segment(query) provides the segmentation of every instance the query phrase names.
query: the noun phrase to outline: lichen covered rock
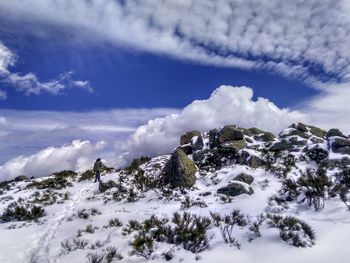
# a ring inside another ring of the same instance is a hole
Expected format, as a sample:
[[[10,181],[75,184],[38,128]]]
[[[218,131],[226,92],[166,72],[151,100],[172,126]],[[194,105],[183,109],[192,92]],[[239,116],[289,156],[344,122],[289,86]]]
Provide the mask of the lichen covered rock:
[[[172,154],[168,162],[165,166],[162,172],[163,181],[164,185],[169,185],[174,188],[176,187],[185,188],[189,188],[193,186],[196,182],[196,178],[195,174],[197,169],[193,161],[189,159],[185,153],[180,149],[176,149]]]

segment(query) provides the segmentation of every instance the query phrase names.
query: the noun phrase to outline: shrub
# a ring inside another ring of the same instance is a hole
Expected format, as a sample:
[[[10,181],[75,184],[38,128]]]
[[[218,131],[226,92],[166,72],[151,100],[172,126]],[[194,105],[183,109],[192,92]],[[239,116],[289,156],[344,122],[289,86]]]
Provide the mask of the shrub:
[[[325,203],[325,199],[328,195],[328,189],[332,186],[332,182],[329,179],[326,174],[326,170],[322,169],[315,170],[307,169],[305,174],[304,174],[298,179],[297,183],[299,187],[300,191],[303,196],[300,198],[300,202],[306,200],[309,206],[313,206],[316,212],[324,208]]]
[[[234,246],[238,248],[239,249],[241,248],[241,244],[240,243],[237,239],[233,237],[233,229],[234,225],[224,224],[221,226],[220,227],[221,234],[222,236],[224,241],[232,246]]]
[[[95,228],[90,224],[88,225],[87,225],[84,231],[87,233],[93,234],[95,232]]]
[[[146,233],[139,233],[135,238],[133,242],[132,241],[132,246],[133,248],[132,253],[145,258],[148,259],[153,252],[153,239],[145,234]]]
[[[186,196],[181,202],[181,210],[188,209],[193,206],[197,206],[203,208],[207,207],[207,204],[202,200],[198,198],[197,199],[193,199],[188,196]]]
[[[88,253],[87,256],[88,262],[91,263],[102,263],[104,258],[104,255],[102,254],[92,253]]]
[[[107,263],[110,263],[115,260],[122,260],[123,258],[123,257],[118,251],[115,247],[108,247],[107,250],[107,254],[106,252],[105,258]]]
[[[36,220],[42,217],[46,214],[44,209],[40,206],[37,206],[29,204],[20,204],[16,202],[12,202],[14,203],[9,204],[2,215],[0,217],[0,221],[2,222],[19,221],[27,221]]]
[[[94,174],[93,170],[88,170],[84,172],[80,175],[80,176],[78,181],[80,182],[86,180],[92,180],[95,176],[95,172]]]
[[[268,214],[267,217],[271,226],[279,228],[280,234],[281,239],[285,241],[289,244],[298,247],[310,247],[314,244],[316,239],[314,230],[306,223],[301,220],[291,216],[284,217],[276,215],[272,215]]]
[[[170,237],[170,243],[179,244],[183,244],[184,249],[191,251],[193,253],[197,253],[201,252],[209,247],[209,243],[206,234],[207,229],[208,229],[211,222],[209,218],[199,216],[185,212],[181,215],[178,213],[174,213],[172,221],[176,226],[173,232],[173,236]]]
[[[261,233],[260,228],[264,221],[265,221],[265,217],[263,215],[259,215],[261,216],[258,216],[256,221],[255,221],[250,225],[249,230],[257,237],[261,237]]]
[[[309,158],[319,164],[328,158],[328,152],[326,150],[316,147],[315,148],[308,150],[306,154]]]
[[[127,172],[126,173],[130,174],[134,172],[139,170],[139,166],[151,160],[149,159],[151,158],[144,156],[139,157],[141,158],[137,158],[133,159],[131,163],[131,164],[127,167],[123,169]]]
[[[110,227],[121,227],[123,225],[121,221],[117,218],[109,220],[109,223],[108,223]]]
[[[88,244],[89,243],[88,240],[79,238],[75,238],[72,240],[75,247],[75,249],[85,249],[85,248]]]
[[[248,221],[247,217],[240,212],[240,210],[233,210],[233,212],[232,212],[228,215],[223,218],[224,223],[228,225],[237,225],[241,227],[247,226],[248,225]]]

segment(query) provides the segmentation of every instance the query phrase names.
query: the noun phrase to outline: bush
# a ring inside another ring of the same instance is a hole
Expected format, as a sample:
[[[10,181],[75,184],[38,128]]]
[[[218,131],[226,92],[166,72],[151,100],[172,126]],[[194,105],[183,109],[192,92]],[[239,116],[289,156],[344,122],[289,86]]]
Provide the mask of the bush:
[[[281,239],[285,241],[289,244],[298,247],[310,247],[314,244],[316,239],[314,230],[306,223],[301,220],[291,216],[284,217],[276,215],[272,215],[268,214],[267,217],[271,226],[279,228],[280,234]]]
[[[228,225],[237,225],[241,227],[247,226],[248,225],[248,221],[247,217],[240,212],[240,210],[236,209],[238,210],[233,210],[233,212],[232,212],[228,215],[223,218],[224,223]]]
[[[308,205],[314,207],[315,211],[321,210],[325,205],[325,199],[328,195],[329,190],[332,185],[332,183],[329,179],[326,174],[326,169],[320,169],[316,170],[307,169],[305,174],[304,174],[298,179],[297,183],[299,187],[301,194],[300,202],[307,201]]]
[[[234,246],[238,248],[239,250],[241,247],[241,245],[239,241],[235,238],[234,239],[233,233],[233,229],[234,225],[224,224],[220,226],[221,235],[222,235],[224,241],[232,246]]]
[[[131,163],[128,167],[124,168],[124,171],[126,171],[126,173],[130,174],[134,172],[139,170],[139,166],[151,160],[149,159],[151,158],[144,156],[139,157],[141,158],[137,158],[133,159]]]
[[[261,215],[259,216],[258,216],[256,221],[255,221],[250,225],[249,230],[257,237],[261,237],[261,233],[260,228],[263,223],[264,223],[265,219],[266,218],[262,215]]]
[[[80,176],[78,181],[80,182],[86,180],[92,180],[95,176],[95,174],[93,170],[88,170],[84,172],[80,175]]]
[[[110,263],[115,260],[122,260],[123,258],[123,257],[118,251],[115,247],[108,247],[107,250],[107,254],[106,252],[105,258],[107,263]]]
[[[29,204],[20,204],[16,202],[12,202],[14,203],[9,204],[2,215],[0,217],[0,221],[2,222],[19,221],[27,221],[36,220],[42,217],[46,214],[44,209],[40,206],[37,206]]]
[[[197,206],[203,208],[207,207],[207,205],[204,201],[199,198],[195,199],[193,199],[188,196],[186,196],[181,202],[181,208],[182,210],[187,209],[191,208],[189,207]]]
[[[87,256],[88,262],[91,263],[102,263],[104,258],[104,255],[102,254],[92,253],[88,253]]]
[[[328,152],[326,150],[316,147],[315,148],[308,150],[306,154],[309,158],[319,164],[320,163],[324,161],[328,158]]]
[[[132,241],[132,246],[133,248],[132,253],[145,258],[148,259],[153,252],[153,239],[145,234],[146,233],[139,233],[135,238],[133,242]]]
[[[67,179],[66,177],[62,176],[57,176],[52,177],[39,181],[34,181],[31,183],[27,185],[27,188],[47,189],[62,189],[72,185]]]
[[[117,218],[113,219],[109,220],[108,226],[109,225],[111,227],[121,227],[123,225],[121,221]]]

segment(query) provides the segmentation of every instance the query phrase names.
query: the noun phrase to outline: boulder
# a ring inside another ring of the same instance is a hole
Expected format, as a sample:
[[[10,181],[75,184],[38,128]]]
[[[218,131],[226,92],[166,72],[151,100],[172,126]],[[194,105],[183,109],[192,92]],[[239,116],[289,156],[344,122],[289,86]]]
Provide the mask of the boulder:
[[[219,188],[217,191],[218,194],[224,194],[230,196],[237,196],[242,194],[246,194],[251,195],[255,192],[253,190],[248,184],[241,182],[234,182],[224,187]]]
[[[307,140],[298,140],[298,137],[296,136],[292,137],[288,140],[294,145],[299,146],[305,146],[307,144]]]
[[[217,129],[213,129],[209,131],[209,145],[210,149],[212,149],[218,146],[219,145],[218,138],[218,131]]]
[[[240,150],[245,148],[247,145],[246,141],[243,138],[242,140],[228,141],[221,143],[219,148],[228,148],[233,149],[236,153]]]
[[[253,176],[243,173],[240,174],[235,177],[234,178],[235,181],[240,181],[245,183],[249,185],[253,183],[254,179]]]
[[[274,141],[276,137],[275,136],[275,135],[269,132],[264,132],[264,133],[260,135],[256,135],[255,134],[254,139],[259,141],[270,142]]]
[[[191,132],[187,132],[182,135],[180,139],[180,145],[189,144],[191,143],[192,138],[196,136],[201,137],[202,137],[201,132],[197,131],[189,131]]]
[[[218,136],[218,140],[220,144],[226,142],[231,141],[242,140],[244,139],[244,135],[241,129],[234,125],[226,125],[228,126],[224,126],[219,132]]]
[[[163,181],[165,185],[170,184],[171,187],[190,188],[195,184],[196,178],[195,174],[197,169],[193,161],[189,159],[185,153],[181,149],[177,149],[172,153],[171,157],[165,166],[162,172]]]
[[[101,181],[99,184],[99,191],[101,192],[105,192],[110,189],[116,187],[118,187],[118,184],[111,180],[110,180],[106,182],[105,183]]]
[[[242,151],[238,159],[238,163],[241,164],[246,165],[252,168],[257,168],[262,166],[263,164],[264,166],[264,161],[260,158],[258,156],[252,155],[248,152],[246,151]]]
[[[191,145],[187,144],[183,145],[178,148],[180,149],[187,155],[189,155],[193,153],[193,147]]]
[[[193,150],[193,151],[197,151],[203,149],[204,144],[202,136],[195,136],[191,139],[191,143]]]
[[[289,150],[293,148],[293,144],[292,143],[284,139],[279,142],[274,143],[269,149],[271,151],[275,152]]]
[[[302,123],[293,123],[290,127],[302,132],[308,132],[307,125],[306,125]]]
[[[336,137],[341,137],[347,139],[347,137],[338,129],[333,129],[335,128],[331,129],[327,132],[326,137],[327,139],[331,137],[338,136]]]
[[[338,153],[345,154],[349,154],[350,156],[350,140],[342,138],[335,138],[333,142],[332,143],[331,147],[333,151],[333,152]]]

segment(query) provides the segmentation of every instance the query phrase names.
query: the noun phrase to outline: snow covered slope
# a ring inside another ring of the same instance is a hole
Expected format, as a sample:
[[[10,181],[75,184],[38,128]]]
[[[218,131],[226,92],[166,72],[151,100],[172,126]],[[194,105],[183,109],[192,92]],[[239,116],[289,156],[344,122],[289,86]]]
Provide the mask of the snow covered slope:
[[[65,171],[46,177],[36,179],[18,178],[14,181],[0,183],[0,262],[158,262],[274,262],[349,262],[347,250],[350,233],[350,214],[347,197],[350,184],[350,141],[338,130],[323,131],[315,127],[296,123],[282,132],[278,138],[257,129],[245,129],[234,126],[227,126],[207,132],[189,132],[181,138],[181,146],[170,155],[137,159],[128,167],[122,170],[106,169],[102,177],[103,184],[93,183],[91,170],[81,174]]]

